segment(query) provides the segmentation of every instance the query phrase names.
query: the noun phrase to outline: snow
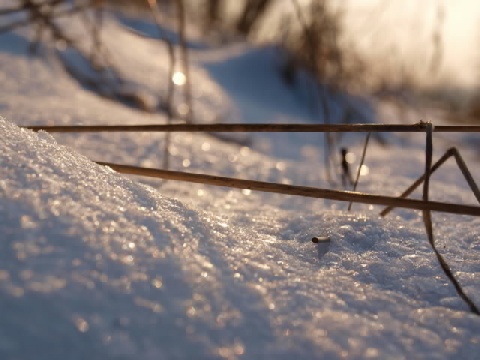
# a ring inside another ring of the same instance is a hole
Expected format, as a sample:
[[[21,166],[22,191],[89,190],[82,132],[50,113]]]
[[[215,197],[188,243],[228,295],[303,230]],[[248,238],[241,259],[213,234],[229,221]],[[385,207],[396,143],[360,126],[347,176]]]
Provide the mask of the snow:
[[[397,210],[384,219],[378,217],[379,207],[353,204],[353,212],[346,212],[346,204],[296,197],[125,177],[88,159],[161,167],[164,136],[160,134],[99,134],[51,135],[24,130],[14,124],[153,123],[165,121],[164,115],[144,113],[99,97],[71,79],[52,57],[30,58],[26,54],[28,32],[0,35],[0,77],[2,81],[0,132],[1,151],[0,206],[0,359],[85,359],[235,359],[390,358],[475,359],[480,348],[480,318],[470,313],[441,270],[428,243],[419,211]],[[286,87],[282,87],[267,64],[275,55],[271,48],[255,49],[239,45],[222,49],[195,48],[192,53],[196,115],[203,120],[212,122],[219,113],[228,120],[312,121],[304,104]],[[303,185],[327,187],[322,173],[323,143],[321,135],[254,135],[252,148],[225,143],[209,135],[173,135],[172,162],[173,169]],[[424,171],[423,134],[389,136],[389,148],[373,142],[366,155],[370,174],[361,178],[359,191],[397,195]],[[435,235],[439,246],[468,295],[480,305],[479,275],[480,219],[434,213]],[[139,37],[109,19],[105,39],[128,69],[130,76],[153,91],[165,73],[164,48],[152,40]],[[475,204],[475,200],[452,159],[432,177],[432,200]],[[460,143],[463,137],[435,137],[435,159],[449,146]],[[477,155],[466,146],[460,149],[476,179],[480,178]],[[357,154],[356,167],[361,152],[362,136],[344,136],[341,143]],[[331,241],[326,254],[310,241],[313,236],[329,236]],[[233,86],[255,66],[257,86],[250,88],[246,79],[238,89]],[[383,104],[377,111],[395,123],[395,112]],[[478,143],[478,137],[468,135],[469,143]],[[113,45],[119,38],[129,48]]]

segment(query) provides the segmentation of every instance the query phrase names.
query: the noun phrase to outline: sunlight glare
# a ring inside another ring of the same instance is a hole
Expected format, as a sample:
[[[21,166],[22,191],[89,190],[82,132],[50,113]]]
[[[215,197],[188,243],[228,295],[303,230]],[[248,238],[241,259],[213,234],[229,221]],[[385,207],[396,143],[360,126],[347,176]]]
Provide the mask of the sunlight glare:
[[[187,78],[186,80],[186,76],[183,72],[179,71],[177,71],[173,74],[172,78],[172,82],[176,85],[180,86],[185,85]]]
[[[362,165],[360,170],[360,174],[361,176],[365,176],[369,174],[369,170],[368,166],[364,165]]]
[[[242,193],[247,196],[248,196],[253,192],[249,189],[242,189]]]
[[[355,162],[356,158],[355,154],[351,152],[348,152],[345,157],[345,161],[346,159],[347,163],[351,163],[350,164]]]

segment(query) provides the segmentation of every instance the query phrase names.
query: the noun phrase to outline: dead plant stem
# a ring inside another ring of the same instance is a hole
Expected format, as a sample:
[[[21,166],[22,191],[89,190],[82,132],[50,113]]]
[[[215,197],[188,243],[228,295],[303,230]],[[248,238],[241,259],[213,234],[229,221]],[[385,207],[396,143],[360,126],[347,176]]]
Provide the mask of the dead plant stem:
[[[454,286],[458,295],[463,299],[468,306],[471,312],[477,315],[480,315],[480,311],[464,291],[461,285],[455,277],[449,265],[442,255],[436,247],[433,231],[433,225],[430,208],[423,210],[423,218],[429,242],[443,271]],[[433,148],[433,125],[430,123],[426,123],[426,163],[425,178],[423,184],[423,202],[429,202],[429,187],[432,164]]]
[[[44,125],[22,126],[35,131],[41,130],[53,133],[88,132],[185,132],[189,133],[198,132],[221,132],[228,133],[243,132],[247,133],[252,132],[297,132],[301,133],[322,132],[337,132],[341,133],[368,132],[407,132],[412,133],[425,131],[425,127],[423,123],[409,124],[283,124],[261,123],[255,124],[233,123],[229,124],[221,123],[211,123],[207,124],[163,124],[125,125],[70,125],[56,126]],[[480,133],[480,126],[472,126],[465,125],[461,126],[439,126],[435,127],[434,132],[475,132]]]
[[[362,167],[363,167],[366,155],[366,151],[368,146],[371,134],[370,132],[369,132],[366,137],[363,149],[361,160],[359,166],[357,170],[355,181],[353,188],[354,193],[355,192],[357,188],[359,180]],[[348,207],[348,211],[351,211],[352,206],[352,202],[350,202]]]
[[[447,150],[447,151],[431,168],[430,174],[432,174],[438,169],[453,155],[460,169],[478,202],[480,203],[480,193],[479,189],[474,180],[466,164],[457,149],[453,147]],[[425,179],[426,175],[424,174],[420,177],[398,197],[402,198],[406,198],[417,189],[420,184],[422,184]],[[394,208],[390,206],[384,209],[379,215],[383,217],[389,214]]]
[[[339,201],[350,201],[367,204],[380,205],[393,205],[397,207],[419,210],[429,210],[462,215],[480,216],[480,207],[476,206],[446,203],[430,201],[426,202],[421,200],[407,199],[368,194],[356,192],[342,191],[310,187],[289,185],[250,180],[182,172],[140,167],[103,162],[98,162],[100,165],[109,166],[115,171],[127,174],[143,176],[170,180],[174,180],[243,189],[248,189],[267,192],[316,198],[320,198]]]

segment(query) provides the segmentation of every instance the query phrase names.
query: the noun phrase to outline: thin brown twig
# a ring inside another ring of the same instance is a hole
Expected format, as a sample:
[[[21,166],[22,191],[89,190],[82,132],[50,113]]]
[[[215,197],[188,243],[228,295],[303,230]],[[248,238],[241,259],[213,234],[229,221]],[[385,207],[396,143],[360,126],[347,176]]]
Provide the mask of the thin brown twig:
[[[6,15],[17,12],[25,11],[28,7],[25,3],[20,3],[19,6],[3,8],[0,8],[0,15]],[[53,7],[63,2],[65,0],[50,0],[37,3],[40,6],[53,6]]]
[[[164,32],[161,25],[161,16],[158,7],[157,0],[147,0],[147,4],[148,4],[153,16],[154,21],[157,28],[160,40],[164,42],[167,50],[168,58],[167,85],[167,97],[166,101],[167,109],[167,114],[170,122],[172,116],[173,108],[174,85],[172,79],[174,74],[175,62],[175,56],[174,47],[172,43],[167,36],[164,36]]]
[[[185,119],[187,123],[193,123],[193,100],[191,84],[191,78],[189,58],[189,52],[187,47],[186,38],[186,20],[185,9],[183,0],[176,0],[177,9],[178,25],[178,31],[180,42],[180,47],[182,54],[182,65],[185,76],[184,92],[185,96],[185,101],[188,107],[187,113],[185,115]]]
[[[458,166],[471,189],[478,202],[480,203],[480,191],[476,183],[467,166],[459,152],[456,148],[453,148],[453,155],[455,159]]]
[[[466,164],[460,154],[456,148],[452,147],[431,167],[430,174],[432,174],[438,169],[453,155],[460,169],[478,202],[480,203],[480,193],[479,189],[470,172]],[[402,198],[406,198],[417,189],[420,184],[422,184],[425,178],[425,174],[420,177],[398,197]],[[395,207],[389,206],[383,210],[379,215],[383,217],[389,214]]]
[[[305,37],[308,43],[308,54],[310,65],[313,67],[316,62],[317,43],[315,40],[315,35],[312,31],[298,1],[299,0],[291,0],[291,4],[293,5],[296,16],[305,35]],[[319,102],[314,101],[314,111],[316,116],[321,118],[320,120],[327,124],[330,124],[330,112],[329,103],[326,98],[327,96],[327,90],[328,84],[320,85],[322,84],[317,84],[315,91]],[[331,174],[332,151],[335,146],[335,140],[330,133],[325,133],[324,138],[324,155],[325,173],[326,179],[330,184],[334,184],[332,173]],[[310,70],[314,71],[314,67]]]
[[[165,43],[167,49],[168,59],[167,84],[167,95],[166,102],[167,124],[171,124],[173,116],[173,111],[174,87],[173,80],[175,64],[175,56],[174,47],[171,41],[165,36],[163,36],[163,31],[161,25],[161,17],[158,8],[157,0],[147,0],[147,2],[153,15],[154,20],[161,40]],[[169,153],[171,138],[171,134],[166,132],[165,136],[164,149],[163,168],[168,170],[169,166],[170,151]]]
[[[343,132],[347,133],[362,132],[424,132],[426,127],[421,123],[407,125],[405,124],[274,124],[264,123],[252,124],[232,123],[228,124],[220,123],[211,123],[209,124],[182,124],[138,125],[66,125],[54,126],[46,125],[24,126],[23,127],[36,131],[42,130],[53,133],[70,132],[193,132],[223,132],[227,133],[240,132],[303,132],[307,133],[314,132]],[[436,126],[433,132],[480,132],[480,126],[473,126],[464,125],[460,126]]]
[[[320,198],[339,201],[350,201],[367,204],[382,205],[393,205],[398,207],[419,210],[428,210],[456,214],[476,216],[480,216],[480,207],[476,206],[446,203],[431,201],[426,202],[421,200],[407,199],[402,199],[380,195],[375,195],[356,192],[334,190],[302,186],[298,186],[258,181],[190,173],[149,168],[103,162],[97,162],[101,165],[108,166],[114,170],[122,173],[163,179],[182,181],[242,189],[248,189],[289,195],[293,195],[314,198]]]
[[[103,48],[103,44],[101,38],[101,31],[103,26],[104,18],[104,10],[102,1],[93,1],[89,4],[91,4],[93,15],[92,13],[93,19],[90,18],[88,13],[84,11],[81,13],[81,17],[86,27],[90,32],[92,40],[90,58],[90,63],[96,66],[100,63],[100,59],[102,56]],[[110,63],[109,60],[105,62]]]
[[[89,3],[82,3],[82,4],[74,6],[70,8],[65,9],[56,11],[53,12],[53,17],[58,18],[71,15],[84,10],[90,6]],[[12,31],[18,28],[31,25],[31,18],[27,18],[29,19],[24,19],[10,23],[0,27],[0,34],[7,32]],[[21,10],[26,10],[25,8]]]
[[[370,132],[369,132],[366,137],[363,149],[361,160],[359,166],[357,170],[356,178],[353,187],[353,191],[355,192],[357,188],[359,180],[362,167],[363,167],[366,155],[366,151],[368,146],[371,134]],[[352,206],[352,202],[350,202],[348,207],[348,211],[351,211]]]
[[[425,209],[423,212],[423,218],[429,242],[443,271],[454,286],[458,295],[463,299],[468,306],[471,312],[477,315],[480,315],[480,311],[472,300],[467,295],[459,282],[455,277],[450,267],[442,255],[436,247],[433,231],[433,223],[430,209]],[[426,163],[425,178],[423,184],[423,202],[429,202],[429,187],[432,164],[433,148],[433,125],[430,123],[426,123]]]
[[[64,34],[63,32],[54,21],[52,18],[54,14],[49,14],[42,11],[41,6],[37,4],[32,0],[23,0],[26,8],[30,12],[32,17],[41,21],[45,26],[49,28],[52,33],[56,41],[60,40],[64,42],[68,46],[75,47],[75,41],[71,38]]]
[[[429,189],[431,172],[433,152],[433,127],[432,123],[426,123],[426,146],[425,177],[423,184],[423,195],[422,197],[425,202],[429,201]],[[427,230],[427,234],[429,235],[429,239],[433,239],[430,242],[433,248],[434,247],[433,238],[433,232],[431,216],[431,212],[428,210],[424,210],[423,213],[424,222]]]
[[[325,154],[324,157],[326,176],[327,181],[331,184],[334,184],[335,182],[332,175],[332,169],[331,165],[332,161],[332,153],[335,147],[335,140],[331,132],[326,132],[324,138],[324,150]],[[322,115],[325,124],[330,124],[330,105],[327,99],[328,93],[324,86],[320,85],[317,85],[317,89],[321,88],[322,94],[318,95],[321,103]],[[316,111],[319,112],[319,110]]]
[[[437,7],[434,27],[432,35],[432,41],[433,49],[432,56],[430,62],[430,72],[433,76],[437,74],[442,62],[444,55],[444,38],[445,12],[445,7],[442,0],[437,2]]]

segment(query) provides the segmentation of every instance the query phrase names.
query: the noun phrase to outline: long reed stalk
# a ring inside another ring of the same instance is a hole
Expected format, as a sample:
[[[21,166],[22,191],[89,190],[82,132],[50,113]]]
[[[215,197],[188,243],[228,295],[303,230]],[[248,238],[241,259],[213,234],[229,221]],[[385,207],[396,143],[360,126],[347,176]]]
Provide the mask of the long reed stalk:
[[[300,196],[314,198],[320,198],[339,201],[352,201],[358,203],[392,206],[417,210],[428,210],[454,214],[458,214],[476,216],[480,216],[480,207],[475,206],[409,199],[404,199],[379,195],[375,195],[356,192],[334,190],[302,186],[289,185],[233,178],[164,170],[152,168],[147,168],[104,162],[97,162],[101,165],[107,166],[120,173],[150,177],[168,180],[174,180],[206,184],[216,186],[256,190],[266,192]]]
[[[22,126],[25,128],[35,131],[41,130],[52,133],[89,132],[196,132],[223,132],[227,133],[243,132],[247,133],[252,132],[297,132],[301,133],[306,132],[342,132],[346,133],[363,132],[425,132],[425,127],[423,123],[410,124],[277,124],[265,123],[251,124],[233,123],[229,124],[219,123],[211,123],[209,124],[164,124],[156,125],[152,124],[136,125],[54,125],[42,125]],[[446,126],[437,126],[433,129],[435,133],[480,132],[480,126],[472,125],[448,125]]]
[[[167,124],[171,124],[173,119],[173,114],[174,88],[173,79],[175,68],[175,53],[173,43],[169,40],[167,36],[164,36],[164,32],[161,25],[162,24],[161,15],[158,8],[157,0],[146,0],[152,13],[158,32],[160,39],[165,43],[168,56],[168,68],[166,85],[167,83],[167,94],[165,102],[166,106]],[[169,167],[170,150],[171,137],[170,133],[165,133],[163,167],[167,170]]]
[[[469,170],[467,166],[459,152],[456,148],[451,148],[430,168],[430,174],[432,174],[442,166],[450,157],[454,157],[460,169],[472,191],[478,202],[480,203],[480,191]],[[426,174],[423,174],[409,187],[398,197],[402,198],[406,198],[422,184],[426,178]],[[389,214],[394,208],[393,206],[389,206],[383,210],[379,215],[383,217]]]
[[[182,66],[185,77],[184,92],[185,101],[188,108],[187,112],[185,115],[185,121],[188,123],[193,123],[194,116],[193,111],[193,99],[191,83],[191,77],[189,57],[189,53],[186,40],[186,16],[185,9],[184,0],[176,0],[177,15],[178,27],[178,35],[179,33]]]
[[[368,146],[371,134],[370,132],[369,132],[366,137],[362,153],[362,155],[359,166],[357,170],[357,172],[355,180],[353,187],[353,191],[355,192],[357,188],[359,180],[361,174],[361,170],[364,164],[366,153]],[[352,202],[350,202],[348,207],[348,211],[351,211],[352,206]]]
[[[466,293],[460,283],[456,278],[448,263],[438,249],[437,249],[433,231],[433,224],[431,212],[431,209],[425,209],[422,213],[425,227],[429,243],[444,273],[455,288],[457,293],[467,305],[472,313],[480,316],[480,311],[475,304]],[[423,183],[423,195],[422,197],[424,202],[429,202],[429,191],[433,152],[433,125],[430,123],[426,123],[426,149],[425,154],[426,156],[425,167],[426,165],[425,176]]]

